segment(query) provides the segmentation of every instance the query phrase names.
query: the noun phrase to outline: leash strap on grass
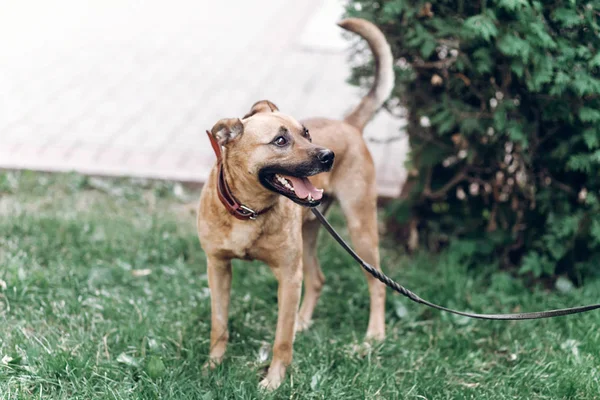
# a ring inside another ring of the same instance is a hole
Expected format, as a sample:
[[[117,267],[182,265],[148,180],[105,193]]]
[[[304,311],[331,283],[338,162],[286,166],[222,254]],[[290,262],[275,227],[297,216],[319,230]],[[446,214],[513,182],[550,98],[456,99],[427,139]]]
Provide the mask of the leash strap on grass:
[[[600,308],[600,304],[589,305],[577,307],[536,312],[507,314],[480,314],[458,311],[437,305],[421,298],[417,295],[399,284],[363,260],[354,251],[340,236],[317,208],[311,208],[313,213],[333,238],[370,274],[395,291],[415,302],[421,304],[443,311],[472,318],[490,320],[520,320],[550,318],[555,317],[586,312]]]

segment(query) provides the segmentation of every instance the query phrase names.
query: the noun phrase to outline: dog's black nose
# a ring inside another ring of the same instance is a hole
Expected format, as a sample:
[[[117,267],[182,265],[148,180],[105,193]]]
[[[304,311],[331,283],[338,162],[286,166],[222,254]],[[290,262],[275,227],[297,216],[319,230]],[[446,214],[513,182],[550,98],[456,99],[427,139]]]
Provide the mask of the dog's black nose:
[[[317,157],[321,163],[329,165],[333,164],[333,163],[335,156],[334,152],[330,150],[325,149],[318,151]]]

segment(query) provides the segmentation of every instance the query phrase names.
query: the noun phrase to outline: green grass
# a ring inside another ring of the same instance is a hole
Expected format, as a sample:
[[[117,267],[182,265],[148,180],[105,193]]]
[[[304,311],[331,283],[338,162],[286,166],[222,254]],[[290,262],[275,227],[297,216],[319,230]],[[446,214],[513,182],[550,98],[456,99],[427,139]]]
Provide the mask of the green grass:
[[[188,206],[198,195],[167,183],[90,179],[75,175],[46,175],[30,173],[0,173],[0,399],[243,399],[264,398],[256,388],[266,365],[260,347],[273,341],[276,316],[276,283],[266,265],[239,262],[235,264],[230,319],[231,340],[224,364],[206,377],[200,369],[208,354],[209,304],[204,257],[195,234],[195,220]],[[368,295],[364,278],[358,266],[322,233],[320,257],[327,281],[311,330],[296,337],[294,363],[282,388],[265,398],[292,399],[585,399],[600,398],[600,312],[551,320],[515,322],[487,322],[454,317],[416,305],[390,292],[387,310],[388,338],[369,348],[361,345],[368,318]],[[480,276],[426,255],[409,258],[383,245],[382,258],[385,270],[393,277],[427,299],[455,308],[486,312],[508,312],[520,305],[522,311],[570,306],[599,301],[600,281],[588,282],[583,288],[564,293],[526,289],[508,275]],[[341,217],[334,211],[332,218],[340,228]]]

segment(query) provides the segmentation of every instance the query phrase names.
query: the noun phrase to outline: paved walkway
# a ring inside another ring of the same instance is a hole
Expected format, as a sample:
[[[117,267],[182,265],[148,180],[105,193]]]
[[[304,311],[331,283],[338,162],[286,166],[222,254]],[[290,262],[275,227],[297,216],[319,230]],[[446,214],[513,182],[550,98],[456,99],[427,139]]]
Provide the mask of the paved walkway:
[[[60,171],[74,170],[90,174],[136,176],[187,181],[203,181],[215,160],[204,134],[219,118],[242,116],[254,101],[264,98],[272,99],[283,111],[300,118],[315,116],[340,117],[359,101],[361,91],[344,83],[349,76],[348,55],[349,42],[341,38],[341,29],[335,25],[341,11],[340,0],[307,0],[201,1],[59,0],[53,1],[22,0],[3,2],[0,10],[0,167]],[[407,146],[405,140],[387,144],[369,143],[377,163],[380,194],[396,195],[405,177],[403,165]],[[379,140],[398,135],[399,122],[383,112],[368,126],[366,137]]]

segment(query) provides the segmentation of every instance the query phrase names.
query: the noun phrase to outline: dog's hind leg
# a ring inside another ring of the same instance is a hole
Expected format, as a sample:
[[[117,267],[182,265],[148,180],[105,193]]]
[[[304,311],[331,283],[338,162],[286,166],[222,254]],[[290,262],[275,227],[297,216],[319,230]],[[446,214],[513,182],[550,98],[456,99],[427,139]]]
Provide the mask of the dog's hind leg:
[[[311,326],[313,312],[320,296],[325,280],[317,256],[317,239],[320,223],[316,220],[312,220],[304,223],[303,228],[303,260],[304,282],[304,294],[298,317],[297,326],[297,331],[302,331],[307,329]]]
[[[205,366],[213,368],[222,361],[226,348],[229,337],[228,326],[228,319],[230,296],[231,281],[232,277],[231,261],[209,256],[207,260],[208,281],[211,295],[211,322],[210,349],[209,360]]]
[[[375,180],[366,180],[368,186],[358,190],[354,187],[342,187],[338,189],[338,198],[346,218],[351,239],[353,246],[358,255],[378,270],[381,270],[378,246],[379,242],[377,224],[377,198],[372,194],[376,193]],[[385,338],[385,305],[386,287],[370,274],[366,273],[370,295],[370,315],[366,338],[370,339],[381,340]]]

